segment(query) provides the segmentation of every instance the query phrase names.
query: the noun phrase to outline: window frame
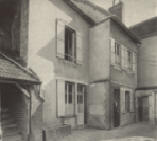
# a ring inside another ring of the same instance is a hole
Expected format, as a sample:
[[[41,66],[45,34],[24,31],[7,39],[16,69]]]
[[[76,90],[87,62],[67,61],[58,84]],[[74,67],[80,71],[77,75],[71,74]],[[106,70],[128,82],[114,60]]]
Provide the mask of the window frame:
[[[64,58],[66,61],[76,63],[76,56],[77,52],[76,45],[76,31],[72,28],[66,25],[65,26],[65,32],[64,36],[65,36],[64,46],[65,50],[64,54]],[[66,35],[68,34],[71,35],[71,40],[68,38],[70,37]],[[71,52],[70,54],[70,50],[71,48]],[[69,44],[70,41],[70,46]],[[68,50],[67,48],[68,46]]]
[[[74,116],[75,114],[75,83],[74,82],[66,81],[65,82],[65,116]],[[72,109],[74,111],[69,111],[68,107],[69,109],[69,105],[73,106]],[[70,89],[69,89],[71,86],[71,92],[69,91]],[[72,112],[69,114],[67,113]]]

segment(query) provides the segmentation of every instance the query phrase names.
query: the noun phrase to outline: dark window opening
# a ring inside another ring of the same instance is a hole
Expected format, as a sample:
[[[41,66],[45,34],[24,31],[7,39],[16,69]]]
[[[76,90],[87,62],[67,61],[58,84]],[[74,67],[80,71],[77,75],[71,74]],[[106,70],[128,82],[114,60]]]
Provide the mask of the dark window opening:
[[[65,28],[65,60],[71,61],[74,62],[76,61],[76,35],[75,30],[74,30],[71,28],[67,26]]]

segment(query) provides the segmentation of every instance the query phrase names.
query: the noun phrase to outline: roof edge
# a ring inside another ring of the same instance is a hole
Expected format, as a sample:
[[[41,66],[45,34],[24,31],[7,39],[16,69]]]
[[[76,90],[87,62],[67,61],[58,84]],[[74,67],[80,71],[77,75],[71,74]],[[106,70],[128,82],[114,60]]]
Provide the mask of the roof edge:
[[[112,15],[110,16],[109,16],[106,18],[95,24],[94,26],[96,26],[104,23],[105,21],[110,19],[117,23],[128,35],[129,37],[130,35],[130,38],[134,39],[132,40],[139,44],[141,44],[141,41],[139,37],[132,32],[131,32],[129,28],[124,25],[126,24],[124,24],[120,21],[116,15]]]

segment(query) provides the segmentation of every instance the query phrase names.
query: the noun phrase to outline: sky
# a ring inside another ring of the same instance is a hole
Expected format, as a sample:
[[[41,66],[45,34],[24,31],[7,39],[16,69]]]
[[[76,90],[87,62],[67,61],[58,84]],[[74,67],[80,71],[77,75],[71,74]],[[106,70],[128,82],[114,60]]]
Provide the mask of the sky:
[[[122,0],[124,4],[124,22],[127,26],[131,26],[136,24],[144,20],[148,19],[152,17],[157,16],[157,0]],[[108,9],[112,4],[112,0],[89,0],[92,2],[106,9]]]

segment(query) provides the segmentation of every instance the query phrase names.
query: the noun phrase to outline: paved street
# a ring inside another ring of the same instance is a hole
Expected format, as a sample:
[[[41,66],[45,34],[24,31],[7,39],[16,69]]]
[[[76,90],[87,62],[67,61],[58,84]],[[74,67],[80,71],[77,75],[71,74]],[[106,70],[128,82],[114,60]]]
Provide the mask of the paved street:
[[[139,123],[137,124],[131,124],[131,125],[118,128],[114,129],[115,130],[107,131],[99,130],[89,129],[73,131],[71,135],[65,137],[65,138],[59,140],[62,141],[157,141],[157,128],[153,126],[152,126],[148,123]]]

